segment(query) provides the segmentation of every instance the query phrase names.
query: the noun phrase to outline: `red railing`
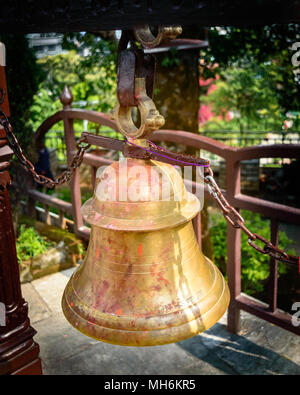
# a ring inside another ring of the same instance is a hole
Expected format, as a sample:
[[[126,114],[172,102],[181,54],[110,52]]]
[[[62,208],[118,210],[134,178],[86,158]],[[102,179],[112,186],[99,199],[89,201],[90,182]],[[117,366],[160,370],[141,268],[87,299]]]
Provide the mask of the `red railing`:
[[[184,131],[162,130],[154,133],[152,137],[152,141],[162,141],[182,144],[202,150],[206,150],[223,158],[226,163],[226,197],[230,204],[238,210],[244,209],[264,215],[271,219],[271,242],[276,245],[278,241],[278,225],[279,221],[300,225],[300,209],[249,196],[241,193],[240,180],[241,176],[240,161],[259,158],[300,158],[300,144],[293,145],[287,144],[259,146],[240,148],[231,147],[210,138]],[[277,309],[277,263],[274,259],[270,258],[269,295],[269,303],[266,304],[241,293],[241,230],[227,224],[227,266],[228,282],[231,294],[231,300],[228,312],[228,330],[234,333],[238,332],[240,325],[240,310],[244,310],[263,319],[299,335],[300,327],[293,326],[291,316]],[[74,109],[70,109],[71,102],[66,92],[61,98],[64,108],[43,122],[36,134],[37,139],[42,138],[53,125],[62,120],[64,124],[64,133],[67,152],[67,159],[69,164],[76,151],[76,143],[73,125],[74,119],[87,120],[110,128],[117,131],[117,125],[106,115],[98,112]],[[81,204],[80,179],[78,168],[70,184],[72,204],[33,190],[29,190],[29,205],[32,207],[34,201],[38,201],[46,205],[46,214],[49,213],[49,206],[53,206],[59,209],[61,219],[63,213],[71,213],[74,221],[74,232],[87,240],[91,231],[84,225],[80,210]],[[100,166],[111,164],[109,160],[90,153],[86,153],[83,162],[91,167],[92,182],[94,185],[96,169]],[[194,226],[198,241],[201,247],[201,217],[200,212],[194,220]],[[186,181],[187,190],[193,191],[194,183],[190,181]],[[210,199],[210,194],[205,190],[205,197]]]

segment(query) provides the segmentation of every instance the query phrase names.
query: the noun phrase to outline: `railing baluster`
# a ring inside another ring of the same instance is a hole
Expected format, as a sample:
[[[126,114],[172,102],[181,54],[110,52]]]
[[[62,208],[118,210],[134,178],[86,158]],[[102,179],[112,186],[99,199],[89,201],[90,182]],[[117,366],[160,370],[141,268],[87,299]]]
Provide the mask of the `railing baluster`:
[[[201,214],[201,210],[197,215],[197,216],[193,218],[193,224],[194,230],[196,237],[200,250],[202,250],[202,227]],[[201,157],[201,149],[199,149],[198,152],[198,156]],[[194,194],[194,191],[193,192]]]
[[[49,206],[45,204],[44,203],[45,217],[45,223],[49,225],[51,225],[51,220]]]
[[[76,151],[76,142],[74,130],[74,126],[73,119],[69,118],[67,114],[73,100],[73,97],[69,89],[65,87],[60,97],[61,102],[63,105],[64,116],[63,120],[64,124],[64,135],[66,147],[67,154],[67,158],[68,166],[71,164],[74,154]],[[71,197],[73,209],[73,216],[75,227],[75,233],[79,234],[78,233],[80,229],[83,225],[83,220],[80,208],[82,203],[81,200],[80,179],[79,170],[78,167],[74,172],[73,177],[70,182],[69,185],[71,192]]]
[[[62,229],[66,228],[65,227],[65,218],[63,210],[59,210],[59,227]]]
[[[227,224],[227,266],[228,284],[230,291],[230,298],[231,296],[230,304],[228,309],[227,330],[232,333],[237,333],[240,329],[240,310],[237,306],[236,301],[241,293],[241,230],[233,227],[229,224]],[[240,162],[234,162],[229,156],[226,161],[226,196],[230,204],[232,204],[234,196],[240,193]]]
[[[274,258],[270,258],[270,269],[269,282],[268,287],[269,285],[269,310],[274,313],[277,309],[277,301],[278,279],[278,262]],[[279,232],[278,225],[278,221],[275,219],[271,219],[271,241],[273,245],[277,246],[278,244],[278,236]]]
[[[94,191],[96,181],[96,177],[97,169],[95,166],[91,166],[91,175],[92,187]]]

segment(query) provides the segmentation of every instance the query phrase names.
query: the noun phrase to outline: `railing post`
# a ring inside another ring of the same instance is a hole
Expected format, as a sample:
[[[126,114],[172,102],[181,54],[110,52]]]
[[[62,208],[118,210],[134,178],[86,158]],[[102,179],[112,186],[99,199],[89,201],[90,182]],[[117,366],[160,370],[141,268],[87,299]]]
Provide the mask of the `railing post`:
[[[270,258],[270,266],[269,285],[268,283],[269,289],[269,310],[274,313],[277,309],[277,301],[278,279],[278,263],[274,258]],[[278,244],[278,240],[279,230],[278,221],[274,219],[271,219],[271,243],[275,246],[279,245]]]
[[[27,213],[30,217],[35,219],[36,217],[36,210],[35,206],[36,204],[35,199],[34,199],[29,195],[28,194],[27,201]],[[31,181],[31,186],[30,184],[29,189],[31,189],[33,184]]]
[[[59,226],[61,229],[65,229],[66,223],[65,217],[64,215],[64,211],[60,209],[59,212]]]
[[[9,195],[7,187],[10,185],[10,178],[7,170],[9,166],[9,161],[13,154],[10,148],[6,144],[6,134],[4,129],[0,129],[0,247],[0,295],[1,309],[0,314],[5,318],[3,326],[3,319],[0,320],[0,375],[16,374],[20,375],[29,374],[42,374],[42,369],[41,362],[39,358],[39,345],[32,340],[36,332],[30,325],[28,314],[28,306],[22,296],[19,273],[19,266],[16,252],[15,237],[12,219]]]
[[[65,86],[60,96],[60,100],[63,105],[64,115],[63,119],[64,125],[64,136],[66,145],[67,155],[67,161],[69,167],[73,158],[76,153],[76,142],[73,125],[73,119],[68,117],[67,112],[70,108],[73,100],[73,96],[69,88]],[[76,169],[73,176],[71,181],[69,183],[71,194],[71,198],[73,210],[73,216],[75,228],[74,231],[78,234],[80,229],[83,225],[83,221],[82,216],[80,210],[81,205],[81,201],[80,180],[79,169]]]
[[[230,291],[230,302],[228,310],[227,329],[230,333],[237,333],[240,329],[240,310],[236,304],[236,300],[241,292],[241,233],[240,229],[235,228],[228,224],[227,225],[227,267],[228,283]],[[232,161],[232,158],[226,158],[226,196],[230,204],[233,204],[233,199],[236,194],[240,193],[240,163]]]
[[[45,204],[44,205],[45,214],[45,218],[44,220],[47,225],[51,225],[51,219],[49,205]]]
[[[97,168],[94,166],[90,166],[91,172],[91,181],[93,190],[95,189],[96,181]]]

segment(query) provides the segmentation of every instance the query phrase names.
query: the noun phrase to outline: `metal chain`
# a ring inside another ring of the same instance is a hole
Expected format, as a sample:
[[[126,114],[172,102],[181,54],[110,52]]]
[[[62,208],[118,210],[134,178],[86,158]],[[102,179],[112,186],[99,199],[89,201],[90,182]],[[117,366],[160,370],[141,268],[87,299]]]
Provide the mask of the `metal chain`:
[[[231,224],[234,228],[240,228],[248,237],[248,244],[257,251],[263,254],[266,254],[275,259],[281,261],[285,263],[296,264],[300,268],[300,257],[289,255],[285,252],[279,248],[273,245],[272,243],[261,236],[255,233],[253,233],[245,226],[245,222],[242,216],[231,206],[222,193],[213,176],[213,172],[211,168],[207,168],[206,170],[209,174],[205,176],[203,180],[207,186],[209,193],[218,204],[220,207],[227,222]],[[255,244],[256,239],[260,241],[264,244],[264,247],[262,248]]]
[[[9,145],[20,162],[23,166],[33,177],[36,182],[42,185],[52,188],[58,185],[62,185],[66,182],[70,181],[74,173],[75,169],[81,165],[83,158],[84,152],[91,146],[87,142],[86,137],[81,138],[77,143],[77,152],[73,158],[69,167],[59,176],[53,180],[43,175],[36,172],[34,166],[25,156],[16,137],[13,132],[12,127],[5,113],[0,109],[0,123],[4,128],[6,132],[6,137],[8,141]]]
[[[252,232],[245,226],[245,222],[242,216],[231,206],[222,193],[213,176],[213,170],[208,166],[205,170],[209,173],[203,179],[207,187],[210,194],[220,207],[227,222],[231,224],[235,228],[240,228],[248,237],[248,244],[260,253],[268,255],[274,259],[279,260],[285,263],[298,264],[300,274],[300,257],[289,255],[258,234]],[[43,175],[37,174],[33,164],[25,157],[16,137],[13,132],[12,127],[6,115],[0,107],[0,123],[5,129],[8,142],[13,151],[25,169],[30,172],[37,183],[50,187],[57,186],[69,181],[72,177],[76,168],[78,168],[82,163],[84,152],[90,147],[85,136],[80,139],[77,144],[77,152],[67,170],[63,172],[60,176],[53,180]],[[263,249],[254,243],[259,239],[264,245]],[[125,91],[128,91],[128,82],[125,86]],[[1,100],[4,96],[4,92],[1,90]],[[118,82],[120,83],[120,77]]]

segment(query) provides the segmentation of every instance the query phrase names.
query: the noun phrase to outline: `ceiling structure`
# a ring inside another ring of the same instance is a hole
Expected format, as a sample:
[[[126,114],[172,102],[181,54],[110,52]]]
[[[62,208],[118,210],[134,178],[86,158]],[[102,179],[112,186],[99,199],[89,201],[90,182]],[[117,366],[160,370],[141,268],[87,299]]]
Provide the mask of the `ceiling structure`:
[[[109,0],[10,0],[1,3],[0,12],[0,31],[13,33],[20,32],[24,33],[47,32],[66,32],[108,30],[131,28],[139,24],[167,25],[178,24],[194,24],[206,26],[285,23],[294,23],[300,21],[300,0],[254,0],[250,1],[236,0]]]

